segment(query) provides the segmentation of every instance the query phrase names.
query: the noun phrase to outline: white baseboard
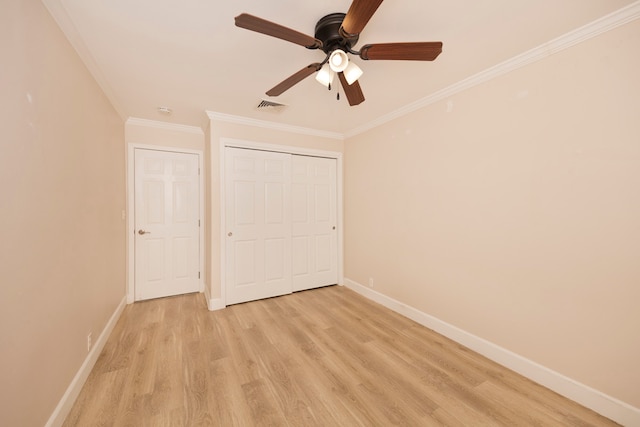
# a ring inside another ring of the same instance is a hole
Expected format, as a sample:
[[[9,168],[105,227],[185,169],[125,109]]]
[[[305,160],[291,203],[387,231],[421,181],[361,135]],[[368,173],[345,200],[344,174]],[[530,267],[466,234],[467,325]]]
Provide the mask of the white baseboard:
[[[640,426],[640,409],[612,397],[563,375],[537,363],[425,313],[373,290],[352,280],[344,278],[344,286],[420,324],[437,332],[534,381],[624,426]]]
[[[54,411],[45,425],[45,427],[60,427],[71,410],[79,394],[104,347],[111,333],[122,313],[126,305],[126,296],[120,303],[102,331],[91,350],[62,397]]]
[[[220,310],[226,307],[225,303],[224,302],[221,298],[211,298],[210,293],[209,287],[205,285],[205,299],[206,297],[207,304],[209,311],[213,311]]]

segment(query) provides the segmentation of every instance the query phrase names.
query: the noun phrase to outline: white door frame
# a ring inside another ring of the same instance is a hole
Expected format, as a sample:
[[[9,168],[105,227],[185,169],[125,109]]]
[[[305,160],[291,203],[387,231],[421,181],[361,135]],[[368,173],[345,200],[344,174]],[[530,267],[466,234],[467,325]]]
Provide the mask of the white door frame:
[[[204,155],[202,150],[183,149],[181,148],[143,144],[129,143],[127,149],[127,231],[126,235],[127,249],[127,273],[126,298],[127,304],[133,303],[135,299],[134,287],[135,283],[135,195],[134,187],[135,181],[135,158],[134,154],[136,149],[140,149],[154,151],[161,151],[175,153],[194,154],[198,156],[199,179],[199,215],[201,223],[199,229],[199,258],[198,263],[200,275],[198,280],[200,293],[204,291],[204,262],[205,258],[204,249],[204,226],[205,222],[204,209],[204,171],[203,167]]]
[[[338,229],[337,238],[338,272],[338,284],[342,286],[344,281],[343,240],[343,162],[342,158],[343,154],[339,152],[273,144],[229,138],[221,138],[220,149],[220,209],[219,213],[220,219],[220,287],[222,307],[226,306],[226,220],[225,216],[226,208],[226,190],[225,155],[226,147],[232,147],[284,153],[336,159],[337,211],[337,225]]]

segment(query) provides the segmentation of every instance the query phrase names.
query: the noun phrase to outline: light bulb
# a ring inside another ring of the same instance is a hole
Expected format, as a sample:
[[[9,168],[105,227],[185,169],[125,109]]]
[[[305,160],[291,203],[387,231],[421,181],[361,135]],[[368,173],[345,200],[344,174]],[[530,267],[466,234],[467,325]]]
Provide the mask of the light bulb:
[[[345,70],[349,63],[348,57],[346,53],[339,49],[335,49],[331,54],[329,59],[329,63],[331,68],[334,72],[341,72]]]

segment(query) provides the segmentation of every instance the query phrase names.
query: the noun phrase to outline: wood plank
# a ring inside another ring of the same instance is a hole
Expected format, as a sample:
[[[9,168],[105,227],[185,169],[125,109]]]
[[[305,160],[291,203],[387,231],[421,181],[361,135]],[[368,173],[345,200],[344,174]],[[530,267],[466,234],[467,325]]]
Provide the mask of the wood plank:
[[[154,426],[187,425],[245,426],[250,425],[316,426],[337,425],[361,426],[378,425],[465,426],[469,425],[594,426],[615,426],[613,422],[481,356],[466,348],[343,287],[333,286],[233,306],[210,313],[201,293],[135,303],[125,309],[66,421],[65,426],[92,425]]]

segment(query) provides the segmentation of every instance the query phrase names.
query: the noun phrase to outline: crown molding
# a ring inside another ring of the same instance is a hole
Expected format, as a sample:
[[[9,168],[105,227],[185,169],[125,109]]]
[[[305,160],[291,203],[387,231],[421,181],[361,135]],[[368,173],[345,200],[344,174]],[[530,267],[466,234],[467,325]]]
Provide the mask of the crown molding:
[[[232,115],[210,111],[205,111],[210,120],[215,120],[230,123],[267,129],[318,137],[341,140],[345,140],[345,135],[337,132],[324,131],[315,129],[302,127],[267,121]]]
[[[185,133],[190,133],[200,135],[204,135],[203,131],[200,127],[184,125],[152,120],[130,117],[126,121],[126,125],[132,125],[141,126],[165,130],[182,132]]]
[[[348,138],[358,135],[444,99],[520,68],[548,57],[554,54],[640,18],[640,0],[568,33],[469,77],[410,104],[363,125],[346,132],[344,136]]]

